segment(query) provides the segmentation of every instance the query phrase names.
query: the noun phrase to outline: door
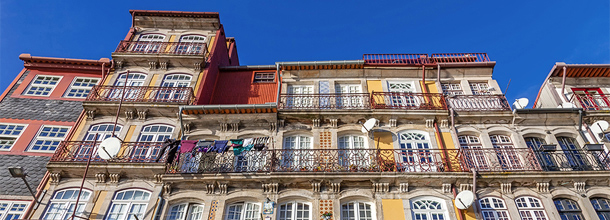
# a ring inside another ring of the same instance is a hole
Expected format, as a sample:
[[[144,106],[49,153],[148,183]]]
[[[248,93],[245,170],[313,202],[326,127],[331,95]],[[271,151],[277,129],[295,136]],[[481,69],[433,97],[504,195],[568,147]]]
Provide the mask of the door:
[[[610,101],[602,92],[600,88],[571,88],[574,94],[583,108],[587,110],[606,110],[610,109]]]
[[[123,89],[125,92],[124,100],[134,101],[144,98],[146,92],[143,88],[144,83],[146,76],[145,74],[137,73],[130,73],[127,80],[127,72],[119,76],[115,83],[114,87],[110,93],[110,99],[116,99],[120,100],[123,96]]]
[[[394,82],[390,81],[388,84],[388,91],[391,93],[390,98],[391,98],[390,102],[385,103],[390,103],[393,107],[397,108],[401,108],[414,107],[419,106],[420,102],[413,94],[415,90],[414,82],[412,81],[399,82],[395,81]]]
[[[158,53],[161,48],[161,45],[165,38],[165,36],[164,35],[156,34],[145,34],[147,35],[142,35],[139,39],[133,50],[133,51],[137,52],[146,53]]]
[[[191,76],[183,74],[175,74],[166,76],[161,86],[161,88],[157,97],[157,101],[185,101],[189,98],[187,90],[182,88],[190,87]]]
[[[313,90],[313,86],[309,85],[289,85],[287,89],[289,95],[287,99],[287,108],[302,109],[312,108],[314,102]]]
[[[358,108],[362,107],[364,102],[363,97],[355,94],[362,92],[361,85],[357,84],[338,84],[334,87],[337,94],[337,109],[347,109]]]

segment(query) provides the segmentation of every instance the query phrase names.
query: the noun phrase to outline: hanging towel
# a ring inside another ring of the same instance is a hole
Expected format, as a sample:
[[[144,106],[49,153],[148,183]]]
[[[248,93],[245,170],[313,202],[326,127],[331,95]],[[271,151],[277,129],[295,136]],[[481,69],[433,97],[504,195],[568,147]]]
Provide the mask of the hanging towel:
[[[233,139],[229,140],[231,141],[231,147],[242,147],[243,145],[243,139]]]
[[[180,153],[190,152],[196,146],[197,140],[182,140],[181,143]]]
[[[252,149],[253,147],[253,140],[255,139],[251,138],[246,138],[248,139],[244,139],[243,144],[244,151],[248,151]]]
[[[197,144],[197,150],[198,152],[202,152],[207,153],[210,149],[214,141],[204,140],[199,140],[199,142]]]
[[[213,146],[208,152],[213,151],[220,153],[224,153],[228,148],[228,144],[227,146],[228,140],[215,140]]]

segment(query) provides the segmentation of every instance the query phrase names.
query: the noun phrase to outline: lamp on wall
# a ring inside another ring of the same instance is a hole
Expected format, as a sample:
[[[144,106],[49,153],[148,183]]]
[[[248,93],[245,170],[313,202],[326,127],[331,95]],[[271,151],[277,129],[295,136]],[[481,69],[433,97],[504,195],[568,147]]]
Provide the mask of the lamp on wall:
[[[24,171],[22,167],[9,167],[8,169],[12,177],[17,178],[21,178],[24,182],[30,192],[37,204],[39,203],[39,202],[34,193],[32,189],[25,178],[27,175]]]

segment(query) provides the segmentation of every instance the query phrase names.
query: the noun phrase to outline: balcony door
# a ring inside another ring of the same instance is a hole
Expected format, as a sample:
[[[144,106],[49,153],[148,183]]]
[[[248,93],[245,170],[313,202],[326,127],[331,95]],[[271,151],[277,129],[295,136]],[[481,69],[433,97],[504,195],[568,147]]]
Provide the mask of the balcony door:
[[[287,90],[289,95],[287,101],[287,107],[297,109],[305,108],[309,108],[313,107],[314,96],[313,95],[313,85],[288,85]]]
[[[139,39],[138,38],[138,42],[133,49],[133,51],[137,52],[148,53],[158,53],[161,48],[161,45],[165,38],[165,36],[160,34],[144,34],[146,35],[141,35]]]
[[[170,126],[164,125],[151,125],[143,127],[143,128],[138,139],[138,143],[134,144],[132,153],[130,159],[134,161],[139,161],[144,162],[153,159],[157,159],[162,156],[161,148],[161,144],[152,144],[155,142],[159,143],[172,138],[174,128]]]
[[[83,142],[78,146],[78,150],[76,152],[76,156],[77,160],[86,160],[91,150],[94,150],[96,146],[93,145],[93,142],[96,141],[98,146],[104,140],[112,136],[113,132],[114,124],[99,124],[97,125],[92,125],[84,138]],[[123,127],[118,124],[114,130],[114,135],[118,135]],[[95,138],[97,134],[97,140]],[[99,158],[97,155],[95,158]],[[97,152],[92,152],[95,153]]]
[[[189,87],[192,77],[188,75],[184,74],[174,74],[170,75],[167,75],[163,81],[157,97],[157,101],[186,101],[189,97],[186,89],[180,89],[182,88]]]
[[[561,167],[570,167],[574,170],[587,170],[589,169],[585,160],[584,156],[581,151],[583,150],[578,146],[577,142],[574,138],[568,137],[557,137],[558,142],[565,156],[565,161],[560,161],[565,164],[559,166]]]
[[[476,136],[465,135],[463,136],[457,136],[460,144],[461,152],[463,154],[465,166],[471,169],[475,169],[481,171],[485,171],[489,170],[489,163],[483,149],[480,139]]]
[[[129,100],[134,101],[140,98],[144,98],[145,92],[147,91],[141,91],[141,88],[144,84],[147,75],[140,73],[130,73],[127,80],[127,73],[123,73],[116,79],[115,86],[110,93],[110,97],[108,98],[115,99],[119,99],[123,98],[123,89],[125,92],[125,97],[124,95],[125,100]],[[123,86],[127,86],[124,89]]]
[[[180,42],[175,51],[179,54],[184,54],[191,55],[202,54],[204,49],[204,44],[206,39],[205,36],[195,35],[187,35],[181,37]]]
[[[428,136],[425,132],[421,131],[410,131],[404,132],[399,134],[399,140],[400,148],[403,149],[400,153],[401,155],[400,159],[399,170],[407,172],[436,172],[437,170],[434,156],[430,150],[430,140]]]
[[[388,90],[391,94],[391,102],[385,102],[387,103],[391,103],[392,106],[400,108],[405,107],[415,107],[420,105],[419,100],[412,94],[416,91],[413,81],[388,81]]]
[[[308,136],[300,135],[295,135],[293,136],[289,136],[284,138],[283,152],[281,160],[281,164],[283,169],[287,169],[289,171],[308,171],[314,169],[314,158],[311,151],[312,147],[312,137]]]
[[[500,165],[503,170],[519,170],[523,168],[521,160],[514,148],[513,144],[510,137],[505,135],[490,135],[491,142],[496,153],[497,158]]]
[[[368,150],[366,146],[367,146],[365,141],[367,140],[364,136],[356,135],[345,135],[338,138],[338,145],[339,151],[338,155],[339,163],[344,169],[348,169],[352,171],[356,171],[360,170],[362,171],[367,170],[370,166],[370,161],[373,156],[373,150]]]
[[[610,101],[603,93],[600,88],[571,88],[583,108],[587,110],[606,110],[610,108]]]
[[[362,97],[354,95],[349,94],[362,93],[361,84],[336,84],[335,88],[335,92],[339,94],[337,98],[337,109],[344,109],[357,108],[362,107],[363,103]]]

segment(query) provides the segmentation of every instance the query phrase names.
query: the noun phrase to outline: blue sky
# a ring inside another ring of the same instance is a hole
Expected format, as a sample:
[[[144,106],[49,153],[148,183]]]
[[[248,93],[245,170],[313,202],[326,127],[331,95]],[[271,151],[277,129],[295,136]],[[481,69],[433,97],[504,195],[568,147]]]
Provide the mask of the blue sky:
[[[119,42],[127,34],[131,21],[129,9],[152,10],[202,11],[219,12],[227,34],[236,38],[241,65],[265,65],[280,61],[300,61],[361,59],[363,53],[440,53],[485,52],[497,63],[493,75],[504,92],[510,78],[512,80],[506,95],[510,102],[517,98],[528,97],[532,104],[539,88],[555,62],[578,63],[610,63],[610,0],[591,1],[387,1],[196,1],[157,1],[153,0],[139,1],[33,1],[1,0],[0,8],[0,89],[4,90],[24,66],[18,57],[22,52],[40,56],[90,59],[109,58]]]

